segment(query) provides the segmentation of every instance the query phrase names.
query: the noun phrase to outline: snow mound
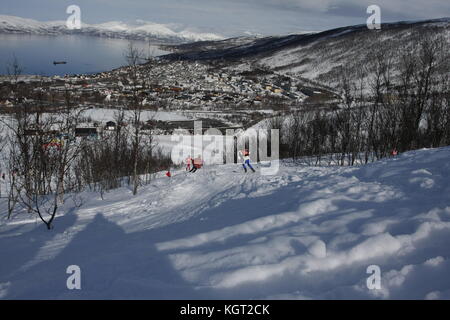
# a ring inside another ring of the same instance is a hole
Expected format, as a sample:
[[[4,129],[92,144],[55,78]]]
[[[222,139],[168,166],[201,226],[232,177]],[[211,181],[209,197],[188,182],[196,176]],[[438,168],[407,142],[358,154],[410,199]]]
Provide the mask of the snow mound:
[[[68,201],[55,222],[55,228],[49,232],[35,218],[23,213],[8,221],[2,217],[0,228],[0,254],[3,258],[0,267],[0,298],[59,298],[78,299],[83,298],[224,299],[446,299],[450,297],[450,147],[409,152],[396,157],[360,167],[309,167],[283,163],[277,175],[243,174],[239,165],[206,166],[192,175],[180,169],[169,179],[161,173],[135,196],[126,188],[107,193],[103,201],[98,194],[83,193],[83,207],[73,209]],[[67,290],[67,266],[76,264],[82,271],[81,290]],[[378,266],[381,272],[381,289],[368,289],[368,266]],[[6,203],[3,198],[0,207],[2,213],[6,212]]]

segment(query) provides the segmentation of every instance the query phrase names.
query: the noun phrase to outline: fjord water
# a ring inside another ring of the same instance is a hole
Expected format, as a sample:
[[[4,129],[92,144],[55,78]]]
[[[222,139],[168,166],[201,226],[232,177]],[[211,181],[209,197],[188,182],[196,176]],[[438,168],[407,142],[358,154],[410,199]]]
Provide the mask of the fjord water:
[[[94,37],[81,35],[61,35],[55,36],[33,35],[5,34],[0,34],[0,75],[8,74],[8,67],[16,56],[22,69],[23,74],[43,75],[47,76],[71,74],[92,73],[111,70],[121,66],[126,65],[125,53],[130,42],[129,40]],[[144,41],[133,41],[133,45],[141,51],[145,57],[162,55],[168,52],[162,50],[157,46]],[[53,61],[66,61],[68,64],[60,64],[54,65]]]

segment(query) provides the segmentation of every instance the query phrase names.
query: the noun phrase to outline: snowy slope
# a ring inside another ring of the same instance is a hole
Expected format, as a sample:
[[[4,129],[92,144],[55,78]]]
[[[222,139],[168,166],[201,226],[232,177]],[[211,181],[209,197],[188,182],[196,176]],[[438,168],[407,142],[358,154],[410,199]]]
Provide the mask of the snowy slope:
[[[97,24],[90,24],[82,23],[82,28],[79,30],[71,30],[67,29],[65,21],[56,21],[44,22],[12,16],[0,15],[0,33],[15,33],[55,35],[62,34],[81,34],[105,37],[123,38],[128,39],[149,40],[172,43],[211,40],[220,40],[224,37],[211,33],[204,33],[178,27],[174,25],[168,25],[138,20],[133,24],[128,24],[118,21],[114,21]]]
[[[96,194],[85,193],[82,207],[69,210],[70,200],[66,204],[67,208],[56,220],[54,229],[49,231],[26,212],[9,221],[4,220],[5,202],[0,203],[2,218],[0,228],[0,297],[5,299],[18,298],[220,298],[245,299],[249,298],[298,299],[379,298],[450,299],[450,147],[405,153],[398,157],[356,168],[296,166],[285,162],[277,175],[242,174],[238,165],[209,166],[192,175],[178,170],[170,180],[161,174],[134,197],[126,188],[106,194],[104,201]],[[66,290],[66,267],[73,264],[79,265],[82,272],[82,290]],[[370,291],[366,285],[368,265],[379,265],[382,273],[382,289]]]
[[[393,51],[401,51],[410,44],[417,41],[417,35],[432,31],[436,34],[442,35],[444,39],[450,39],[450,17],[430,20],[402,22],[384,23],[380,31],[369,30],[366,25],[347,26],[315,33],[264,37],[247,37],[226,39],[221,41],[215,41],[192,43],[175,46],[177,52],[165,56],[164,59],[175,60],[227,60],[236,64],[232,67],[237,71],[246,70],[250,66],[257,66],[284,74],[309,79],[330,86],[334,86],[342,73],[341,66],[352,67],[352,65],[367,64],[368,60],[367,52],[376,52],[376,49],[385,46],[391,47]]]

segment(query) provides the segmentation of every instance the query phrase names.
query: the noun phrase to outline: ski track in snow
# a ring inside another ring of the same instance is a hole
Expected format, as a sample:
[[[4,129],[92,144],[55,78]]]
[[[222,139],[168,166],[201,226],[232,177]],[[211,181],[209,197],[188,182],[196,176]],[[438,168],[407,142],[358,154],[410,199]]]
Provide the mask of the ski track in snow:
[[[205,299],[352,299],[450,299],[450,291],[450,147],[409,152],[392,159],[387,159],[360,167],[317,167],[297,166],[289,162],[282,163],[278,175],[242,174],[240,165],[207,166],[192,174],[181,170],[173,172],[172,178],[165,177],[162,171],[134,197],[128,187],[105,193],[103,201],[98,193],[82,193],[83,205],[75,209],[69,200],[54,221],[54,230],[49,231],[38,221],[24,212],[9,221],[5,219],[6,201],[1,198],[0,243],[0,298],[75,299],[100,298]],[[66,289],[66,268],[71,264],[79,265],[82,272],[82,290]],[[366,285],[368,265],[379,265],[382,273],[382,289],[370,291]]]

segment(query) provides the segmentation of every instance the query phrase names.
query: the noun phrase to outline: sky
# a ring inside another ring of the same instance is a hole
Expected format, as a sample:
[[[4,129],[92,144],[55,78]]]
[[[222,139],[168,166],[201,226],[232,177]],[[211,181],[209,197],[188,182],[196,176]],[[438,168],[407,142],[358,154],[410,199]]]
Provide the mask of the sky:
[[[258,34],[267,35],[295,33],[305,31],[320,31],[337,27],[365,23],[370,14],[366,12],[368,6],[375,4],[381,8],[381,22],[390,22],[404,20],[417,20],[450,17],[450,0],[343,0],[339,1],[323,0],[121,0],[0,0],[0,14],[35,19],[40,21],[67,20],[66,8],[70,5],[78,5],[81,9],[82,22],[92,24],[110,21],[121,21],[130,23],[136,20],[141,20],[172,25],[177,27],[190,29],[194,31],[211,32],[226,36],[250,34]]]

